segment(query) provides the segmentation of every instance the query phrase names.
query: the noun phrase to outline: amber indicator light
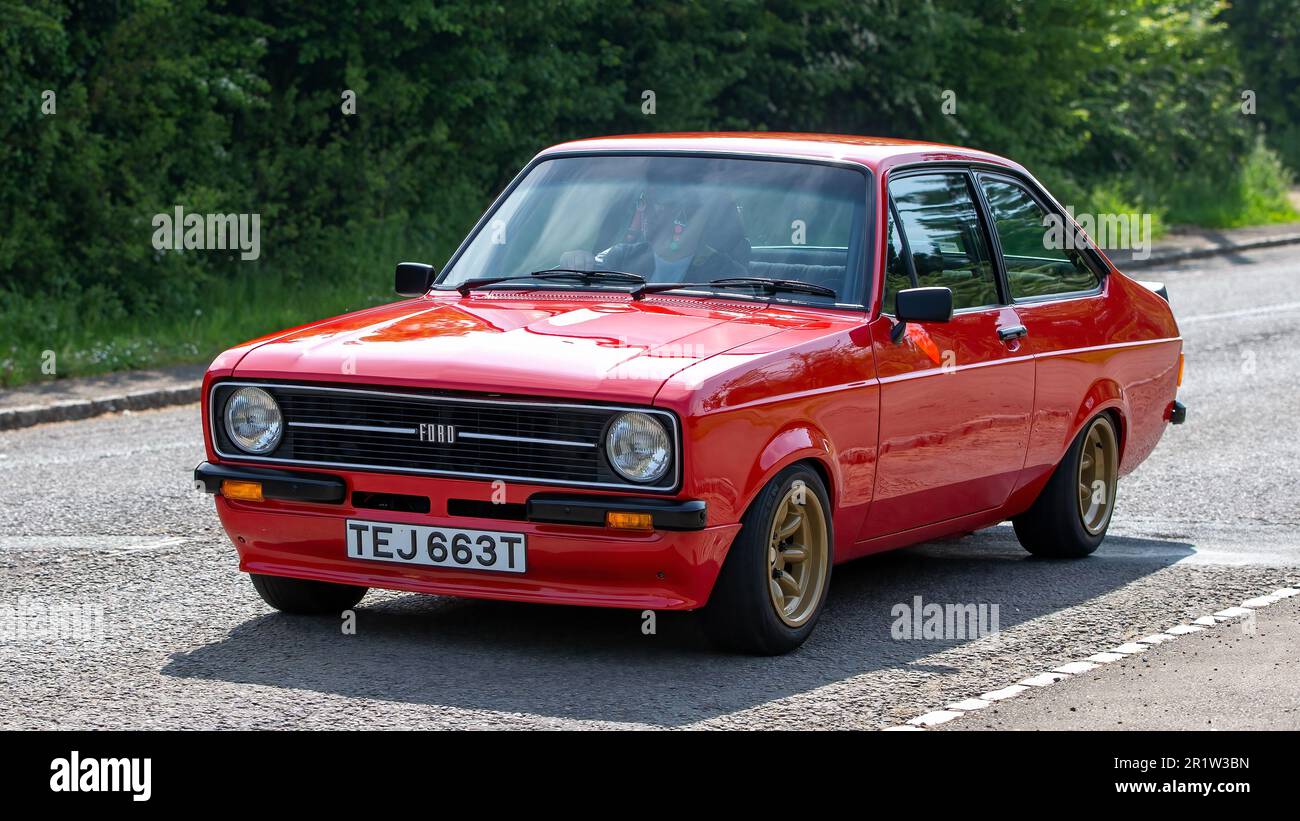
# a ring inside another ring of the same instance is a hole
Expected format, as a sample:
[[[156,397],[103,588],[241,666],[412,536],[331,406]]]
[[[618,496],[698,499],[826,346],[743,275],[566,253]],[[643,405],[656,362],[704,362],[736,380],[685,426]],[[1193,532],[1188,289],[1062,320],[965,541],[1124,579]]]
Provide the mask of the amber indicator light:
[[[647,513],[617,512],[611,511],[606,513],[606,525],[611,528],[647,531],[653,530],[653,520],[651,514]]]
[[[264,500],[261,482],[229,480],[223,480],[220,491],[225,498],[238,500],[259,502]]]

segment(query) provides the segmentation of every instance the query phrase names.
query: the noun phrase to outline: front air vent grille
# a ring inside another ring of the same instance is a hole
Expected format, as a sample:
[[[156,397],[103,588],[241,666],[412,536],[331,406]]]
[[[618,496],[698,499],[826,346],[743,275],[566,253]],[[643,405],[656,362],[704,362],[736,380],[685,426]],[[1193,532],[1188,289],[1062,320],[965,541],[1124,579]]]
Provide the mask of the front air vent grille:
[[[633,485],[612,471],[605,456],[603,434],[610,420],[623,410],[637,410],[657,416],[677,442],[676,417],[664,410],[521,400],[488,399],[391,390],[324,387],[275,383],[224,382],[214,385],[210,406],[214,439],[219,455],[231,459],[477,478],[660,491],[673,490],[677,484],[679,453],[666,477],[654,485]],[[285,434],[274,452],[261,458],[244,453],[233,444],[220,424],[226,400],[237,388],[250,384],[270,392],[280,406],[286,425]]]

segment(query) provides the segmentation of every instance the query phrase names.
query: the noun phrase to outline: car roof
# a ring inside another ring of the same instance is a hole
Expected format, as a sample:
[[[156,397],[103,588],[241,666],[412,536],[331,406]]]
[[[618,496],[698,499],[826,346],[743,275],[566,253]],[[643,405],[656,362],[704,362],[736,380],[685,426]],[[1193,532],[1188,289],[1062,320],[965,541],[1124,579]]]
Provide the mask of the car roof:
[[[567,152],[652,152],[667,151],[706,152],[804,158],[856,163],[881,172],[892,166],[922,162],[982,162],[1024,171],[1017,163],[989,152],[938,143],[852,135],[761,132],[696,132],[685,133],[636,134],[598,137],[565,142],[545,149],[538,156]]]

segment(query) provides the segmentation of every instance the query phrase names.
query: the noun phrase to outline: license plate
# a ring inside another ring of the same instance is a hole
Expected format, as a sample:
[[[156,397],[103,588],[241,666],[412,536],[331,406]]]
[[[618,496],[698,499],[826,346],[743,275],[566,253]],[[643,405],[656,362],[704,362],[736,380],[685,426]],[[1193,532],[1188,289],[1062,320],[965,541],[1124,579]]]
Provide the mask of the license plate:
[[[526,534],[354,520],[346,520],[347,555],[351,558],[409,564],[500,572],[524,573],[526,569]]]

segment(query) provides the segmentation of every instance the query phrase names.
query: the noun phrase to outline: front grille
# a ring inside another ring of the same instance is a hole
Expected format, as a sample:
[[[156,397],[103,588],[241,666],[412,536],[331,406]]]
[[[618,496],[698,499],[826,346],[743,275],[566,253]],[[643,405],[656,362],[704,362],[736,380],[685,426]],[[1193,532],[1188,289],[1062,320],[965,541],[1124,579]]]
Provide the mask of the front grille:
[[[533,401],[489,399],[387,390],[305,386],[274,383],[224,382],[214,386],[211,401],[213,432],[219,455],[233,459],[357,468],[388,472],[422,473],[555,484],[669,490],[675,488],[678,459],[661,482],[649,485],[632,484],[614,472],[605,459],[603,433],[612,416],[632,408]],[[228,439],[222,422],[225,401],[234,390],[249,384],[271,392],[281,409],[286,425],[284,436],[274,452],[262,457],[245,454]],[[675,417],[663,410],[633,408],[657,416],[676,442]],[[427,441],[421,439],[421,426],[425,428]]]

